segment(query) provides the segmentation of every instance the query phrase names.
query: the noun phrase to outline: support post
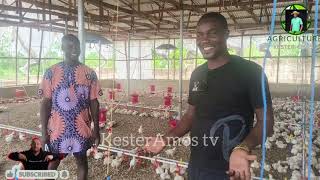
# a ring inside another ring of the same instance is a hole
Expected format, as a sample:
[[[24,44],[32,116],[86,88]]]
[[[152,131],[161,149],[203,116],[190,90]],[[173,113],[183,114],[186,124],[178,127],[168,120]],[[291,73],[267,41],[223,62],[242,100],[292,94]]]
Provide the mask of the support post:
[[[180,12],[180,66],[179,71],[180,69],[179,74],[179,120],[181,120],[182,116],[182,80],[183,64],[183,27],[184,13],[182,9]]]
[[[15,74],[16,84],[17,86],[18,82],[18,40],[19,30],[19,26],[17,26],[16,29],[16,35],[15,50],[15,66],[16,66],[15,70],[16,76]]]
[[[40,45],[39,56],[38,65],[37,80],[37,85],[39,83],[39,79],[40,69],[42,54],[43,40],[43,35],[44,31],[42,30],[41,29],[41,34]]]
[[[167,74],[167,80],[169,80],[169,75],[170,77],[169,73],[170,75],[170,61],[171,63],[169,56],[170,50],[167,50],[167,61],[168,65]],[[170,44],[170,39],[168,39],[168,44]]]
[[[250,43],[249,52],[249,61],[251,61],[251,57],[252,43],[252,35],[250,35],[250,40],[249,45]]]
[[[156,52],[155,47],[155,38],[153,41],[153,51],[154,49],[153,56],[153,69],[154,75],[154,79],[156,79],[155,76],[156,76],[156,72],[155,68],[156,70],[155,66],[156,62],[155,64],[155,50]]]
[[[83,63],[85,62],[85,47],[86,49],[85,37],[84,20],[84,1],[82,0],[78,0],[78,35],[80,43],[81,51],[79,60]]]
[[[301,177],[306,177],[306,169],[305,165],[306,159],[306,153],[305,151],[306,147],[305,149],[306,143],[305,145],[306,141],[306,118],[309,118],[305,116],[307,111],[306,106],[306,101],[304,100],[302,104],[302,123],[303,121],[302,125],[301,130],[302,128],[302,143],[303,141],[302,146],[303,146],[302,151],[302,174],[303,176]]]
[[[139,67],[140,75],[139,76],[141,77],[139,77],[141,81],[142,77],[142,67],[141,52],[141,40],[139,40],[139,49],[138,53],[139,63]]]
[[[29,44],[28,55],[27,70],[27,84],[30,84],[30,66],[31,52],[32,37],[32,28],[30,28],[29,39]]]
[[[175,57],[176,59],[175,54],[177,53],[174,53],[173,62],[174,60],[173,65],[173,80],[175,80],[175,71],[176,73],[175,68]],[[174,39],[174,46],[176,46],[176,39]],[[175,51],[175,50],[174,49],[174,51]]]
[[[244,41],[243,43],[244,39],[244,36],[243,38],[244,33],[242,31],[241,36],[241,41],[240,54],[241,58],[243,55],[243,45]]]
[[[113,80],[113,85],[115,82],[115,78],[116,64],[116,48],[115,50],[116,46],[115,48],[116,45],[114,40],[113,43],[113,58],[114,62],[113,63],[113,78],[112,76]]]
[[[101,40],[99,40],[99,51],[98,62],[98,66],[99,74],[98,72],[99,79],[100,81],[101,77]]]
[[[281,41],[279,41],[278,47],[279,45],[278,49],[277,64],[277,68],[276,66],[277,70],[276,83],[277,85],[279,82],[279,73],[280,69],[279,71],[280,67],[279,68],[280,60],[280,51]]]
[[[127,46],[128,44],[127,51],[127,55],[126,53],[127,57],[126,59],[127,71],[127,93],[128,101],[130,101],[130,62],[131,64],[130,59],[130,45],[131,35],[129,32],[128,37],[128,41]]]

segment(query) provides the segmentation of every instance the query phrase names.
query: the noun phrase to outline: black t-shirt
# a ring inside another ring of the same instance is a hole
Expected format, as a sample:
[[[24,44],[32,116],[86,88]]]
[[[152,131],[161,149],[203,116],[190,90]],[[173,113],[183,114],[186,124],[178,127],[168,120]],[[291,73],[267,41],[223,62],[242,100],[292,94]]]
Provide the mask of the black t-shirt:
[[[8,157],[8,158],[12,160],[19,161],[23,164],[25,170],[48,170],[48,166],[49,162],[44,160],[47,155],[53,155],[53,160],[58,158],[59,157],[49,152],[44,151],[41,149],[39,154],[38,155],[34,155],[33,151],[31,149],[26,151],[20,152],[20,153],[25,155],[27,159],[27,161],[19,159],[19,152],[14,152],[9,154]]]
[[[261,78],[262,68],[254,62],[248,61],[238,56],[230,56],[230,61],[217,69],[209,70],[206,62],[194,70],[191,76],[190,82],[188,103],[195,106],[195,114],[192,125],[191,132],[191,152],[190,163],[195,167],[212,169],[222,171],[228,170],[229,166],[229,157],[232,149],[241,142],[248,134],[253,125],[254,113],[255,108],[263,108],[263,101],[261,89]],[[271,101],[267,80],[266,78],[266,86],[267,103],[269,104]]]

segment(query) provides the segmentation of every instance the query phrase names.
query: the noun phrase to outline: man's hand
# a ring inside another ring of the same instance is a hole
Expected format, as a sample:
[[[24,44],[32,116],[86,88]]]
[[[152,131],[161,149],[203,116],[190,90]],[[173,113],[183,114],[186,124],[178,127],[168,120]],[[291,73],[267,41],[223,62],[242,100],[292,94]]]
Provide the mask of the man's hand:
[[[19,160],[27,161],[27,159],[25,155],[20,153],[18,155]]]
[[[43,134],[41,137],[42,149],[45,150],[45,144],[49,144],[50,140],[50,138],[48,134]]]
[[[257,157],[254,155],[250,155],[244,150],[240,149],[236,149],[231,153],[229,165],[229,170],[228,174],[230,175],[230,180],[249,180],[251,179],[250,166],[250,161],[256,160]]]
[[[52,160],[53,159],[53,155],[48,155],[45,157],[45,161],[47,161],[47,162]]]
[[[99,132],[95,132],[93,135],[93,139],[94,143],[93,145],[97,147],[98,147],[100,143],[100,138],[101,140],[100,135],[100,133]]]
[[[149,152],[157,154],[161,152],[164,148],[166,144],[165,140],[161,137],[150,137],[152,138],[147,138],[147,140],[146,144],[144,148],[147,152]]]

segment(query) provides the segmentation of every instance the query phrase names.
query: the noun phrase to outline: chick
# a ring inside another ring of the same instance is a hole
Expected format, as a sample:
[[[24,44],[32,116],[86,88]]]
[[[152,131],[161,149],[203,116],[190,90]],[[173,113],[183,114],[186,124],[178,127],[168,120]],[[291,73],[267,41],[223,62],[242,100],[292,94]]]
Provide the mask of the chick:
[[[14,136],[14,132],[13,132],[8,135],[6,135],[5,140],[7,143],[11,143],[13,140]]]
[[[138,133],[141,134],[143,133],[143,128],[141,124],[138,130]]]
[[[172,157],[173,157],[176,150],[176,147],[174,147],[174,148],[166,150],[165,152],[167,156]]]
[[[137,161],[136,162],[136,157],[134,156],[131,160],[129,164],[129,170],[134,169],[136,165]]]
[[[19,132],[19,138],[21,141],[25,141],[26,139],[26,135],[23,133]]]

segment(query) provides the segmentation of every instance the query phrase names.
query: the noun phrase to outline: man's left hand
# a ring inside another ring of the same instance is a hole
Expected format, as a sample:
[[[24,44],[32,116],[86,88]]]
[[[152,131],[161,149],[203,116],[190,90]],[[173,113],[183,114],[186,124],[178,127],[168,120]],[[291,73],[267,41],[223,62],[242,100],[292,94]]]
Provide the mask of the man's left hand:
[[[53,159],[53,155],[48,155],[45,157],[45,161],[47,161],[47,162],[52,160]]]
[[[95,132],[93,136],[94,144],[94,146],[98,147],[100,143],[100,133],[99,132]]]
[[[249,180],[251,179],[250,166],[250,161],[256,160],[257,157],[254,155],[250,155],[247,151],[240,149],[236,149],[231,153],[230,158],[229,166],[229,170],[228,174],[230,175],[230,180]]]

